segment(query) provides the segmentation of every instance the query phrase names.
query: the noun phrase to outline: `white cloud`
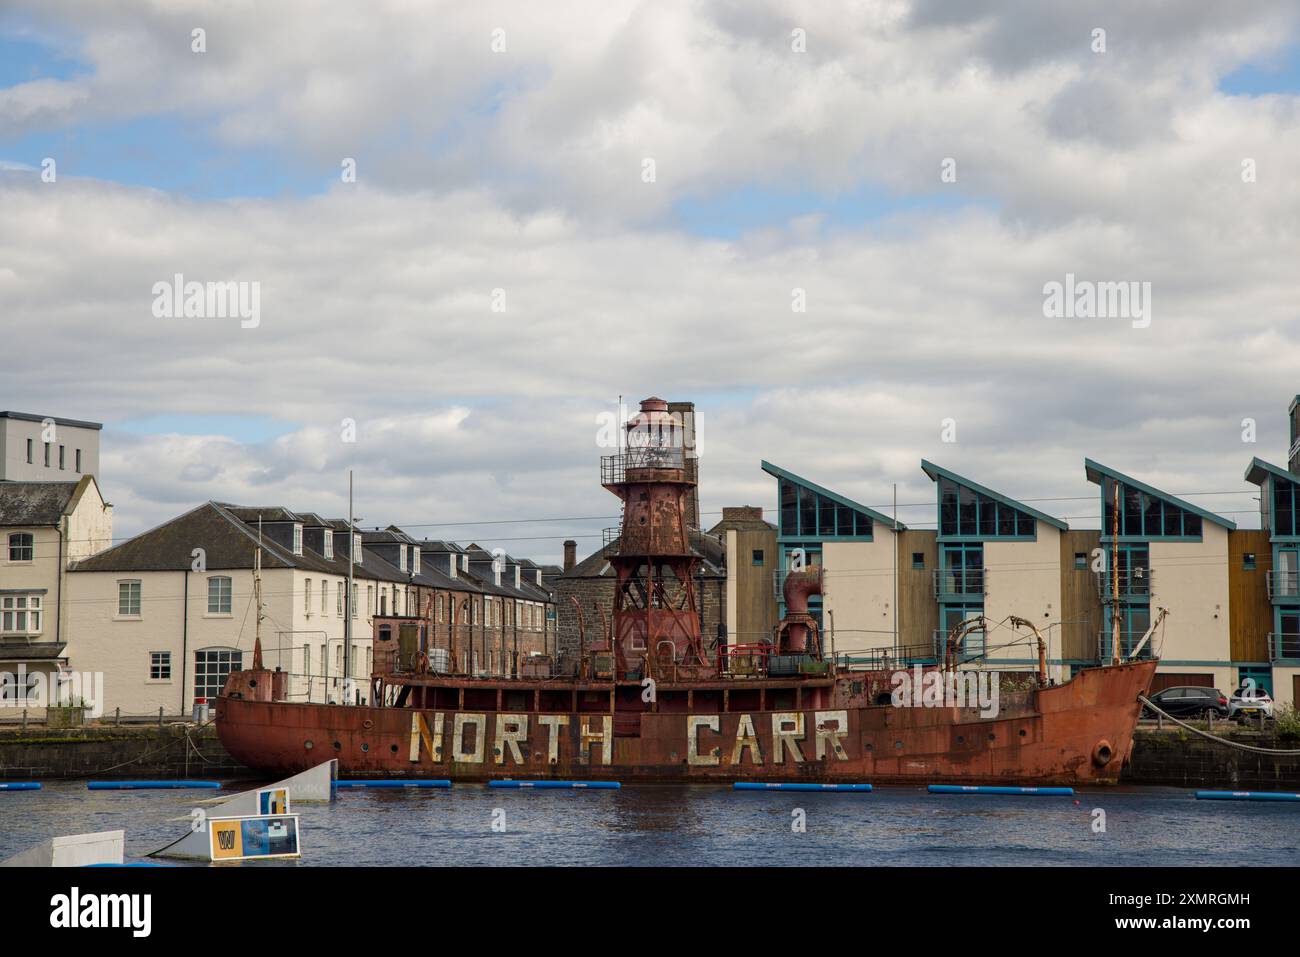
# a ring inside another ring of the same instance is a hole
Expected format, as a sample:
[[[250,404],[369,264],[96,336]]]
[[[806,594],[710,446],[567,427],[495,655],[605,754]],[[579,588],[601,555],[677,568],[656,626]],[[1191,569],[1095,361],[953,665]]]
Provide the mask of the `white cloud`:
[[[1085,494],[1083,455],[1164,480],[1171,491],[1238,489],[1249,456],[1282,458],[1284,406],[1296,389],[1297,97],[1229,98],[1215,92],[1216,76],[1275,47],[1291,21],[1283,4],[1231,11],[1212,3],[1158,20],[1117,5],[1106,14],[1110,53],[1090,53],[1086,16],[1059,21],[977,5],[956,16],[924,4],[862,5],[843,15],[821,4],[582,4],[417,11],[402,3],[328,12],[303,4],[109,8],[54,2],[30,14],[80,30],[93,76],[0,90],[0,116],[18,132],[112,121],[162,110],[211,119],[227,147],[283,146],[299,174],[357,156],[361,181],[309,199],[205,201],[67,176],[45,185],[31,172],[0,173],[0,313],[28,359],[7,367],[5,406],[114,422],[150,415],[276,417],[299,431],[257,446],[217,436],[141,437],[109,430],[103,473],[122,531],[136,530],[207,497],[339,513],[346,468],[358,469],[363,514],[377,523],[617,514],[616,503],[597,483],[594,415],[620,394],[696,398],[709,426],[705,505],[773,503],[773,483],[756,469],[763,457],[870,503],[933,499],[916,463],[922,455],[1018,496]],[[730,242],[688,236],[670,227],[674,202],[756,184],[789,191],[883,187],[901,195],[939,192],[939,162],[956,157],[962,194],[986,200],[979,208],[925,207],[855,225],[807,214]],[[1042,318],[1042,285],[1071,272],[1084,279],[1151,281],[1156,305],[1151,328]],[[179,273],[190,279],[259,281],[263,322],[153,319],[150,287]],[[503,527],[513,536],[552,535],[518,550],[553,557],[573,525]],[[1239,421],[1258,418],[1260,445],[1242,445]],[[190,28],[208,29],[208,54],[189,53]],[[939,444],[939,422],[957,418],[959,443]],[[642,157],[657,158],[659,182],[639,182]],[[359,422],[356,446],[338,441],[340,420]],[[791,27],[807,29],[808,53],[789,51]],[[507,29],[508,53],[490,53],[490,30]],[[808,313],[791,313],[791,288],[807,290]],[[1241,182],[1241,158],[1257,160],[1259,182]],[[493,289],[505,289],[506,312],[490,310]]]

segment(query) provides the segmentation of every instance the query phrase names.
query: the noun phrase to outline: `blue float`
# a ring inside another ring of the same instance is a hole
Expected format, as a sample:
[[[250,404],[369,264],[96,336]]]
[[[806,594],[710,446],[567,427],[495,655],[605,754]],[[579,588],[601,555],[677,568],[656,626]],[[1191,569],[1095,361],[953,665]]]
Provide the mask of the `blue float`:
[[[1196,792],[1196,800],[1228,800],[1300,802],[1300,793],[1290,792],[1219,791],[1203,790]]]
[[[490,788],[504,788],[521,789],[525,788],[540,789],[621,789],[621,783],[616,781],[552,781],[548,780],[536,781],[502,780],[492,780],[487,783]]]
[[[338,788],[398,789],[403,788],[431,789],[436,788],[443,789],[452,787],[449,779],[414,779],[410,780],[396,779],[379,779],[377,780],[340,780],[336,783]]]
[[[0,791],[25,791],[38,790],[42,789],[42,784],[38,782],[0,782]]]
[[[1001,786],[945,785],[938,785],[932,784],[928,786],[929,793],[950,794],[1020,795],[1055,796],[1070,796],[1075,793],[1072,787],[1023,787]]]
[[[218,789],[222,787],[221,782],[192,780],[131,780],[126,781],[89,781],[86,787],[90,790],[185,789]]]
[[[745,791],[766,791],[770,790],[812,792],[856,792],[860,793],[871,792],[873,788],[872,784],[845,783],[833,783],[823,784],[803,782],[787,783],[735,782],[732,790]]]

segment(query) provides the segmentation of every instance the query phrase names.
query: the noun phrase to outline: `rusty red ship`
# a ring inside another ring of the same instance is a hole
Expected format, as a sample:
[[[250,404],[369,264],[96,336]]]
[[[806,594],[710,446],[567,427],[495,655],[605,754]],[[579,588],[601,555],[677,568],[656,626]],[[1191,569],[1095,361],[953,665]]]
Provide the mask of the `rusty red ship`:
[[[287,675],[263,668],[259,645],[251,669],[231,673],[216,706],[218,735],[230,755],[250,768],[286,775],[338,757],[341,774],[355,776],[657,781],[774,781],[1054,785],[1116,782],[1130,752],[1141,703],[1158,663],[1151,658],[1084,669],[1063,684],[1050,683],[1041,637],[1037,672],[1011,674],[994,710],[936,695],[898,694],[901,673],[931,688],[960,687],[972,672],[960,653],[962,636],[983,622],[966,622],[922,665],[888,650],[850,666],[824,654],[817,619],[808,613],[807,598],[821,591],[821,569],[791,571],[783,581],[787,613],[767,642],[705,648],[685,500],[697,478],[678,424],[662,400],[649,399],[625,426],[627,444],[601,461],[601,481],[624,505],[621,529],[606,551],[616,579],[612,610],[598,639],[566,658],[530,661],[526,674],[510,678],[479,676],[455,652],[435,654],[417,620],[375,641],[370,706],[287,702]]]

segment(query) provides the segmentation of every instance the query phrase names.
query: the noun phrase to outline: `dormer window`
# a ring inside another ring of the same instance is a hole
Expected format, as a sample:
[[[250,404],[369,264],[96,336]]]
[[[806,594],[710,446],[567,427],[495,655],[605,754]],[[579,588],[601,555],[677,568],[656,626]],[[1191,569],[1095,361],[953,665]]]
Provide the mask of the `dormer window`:
[[[354,534],[352,541],[352,553],[354,563],[361,564],[363,560],[362,545],[362,538],[360,534]]]
[[[295,555],[303,555],[303,528],[301,524],[293,524],[293,543],[292,550]]]
[[[334,559],[333,537],[333,533],[331,529],[326,529],[323,538],[323,554],[326,559]]]
[[[403,545],[399,545],[399,567],[400,571],[405,572],[407,571],[407,546]]]
[[[418,575],[421,571],[421,549],[418,547],[412,547],[412,573]]]

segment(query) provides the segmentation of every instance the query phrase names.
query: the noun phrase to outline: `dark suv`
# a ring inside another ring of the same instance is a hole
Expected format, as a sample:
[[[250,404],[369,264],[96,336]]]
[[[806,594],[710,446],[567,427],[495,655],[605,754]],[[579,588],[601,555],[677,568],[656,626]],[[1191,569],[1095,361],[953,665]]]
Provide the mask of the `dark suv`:
[[[1229,713],[1228,699],[1215,688],[1198,686],[1168,687],[1155,694],[1149,696],[1150,700],[1167,714],[1177,717],[1204,717],[1211,713],[1218,717],[1227,717]],[[1155,717],[1155,713],[1145,709],[1148,717]]]

